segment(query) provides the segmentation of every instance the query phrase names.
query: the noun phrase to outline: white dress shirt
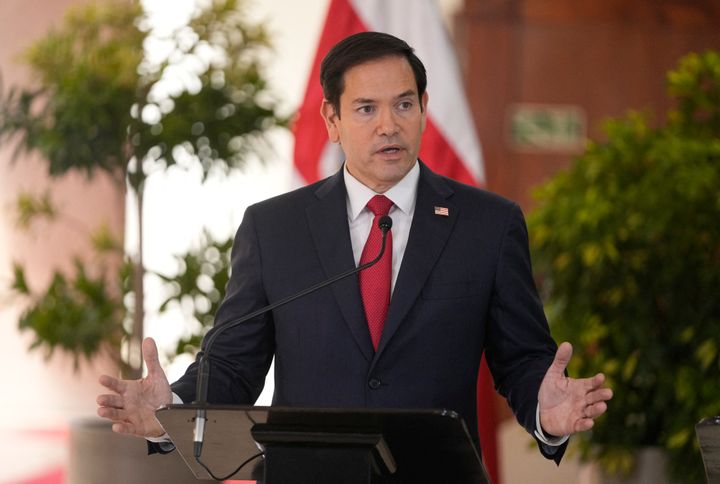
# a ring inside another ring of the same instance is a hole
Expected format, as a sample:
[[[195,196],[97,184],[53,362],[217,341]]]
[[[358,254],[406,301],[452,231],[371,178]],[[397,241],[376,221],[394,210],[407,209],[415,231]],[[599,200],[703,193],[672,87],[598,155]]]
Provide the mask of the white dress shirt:
[[[415,165],[397,184],[382,194],[392,201],[393,205],[388,214],[392,219],[392,239],[393,243],[391,293],[394,288],[407,244],[411,224],[414,213],[419,175],[419,165],[417,161]],[[353,253],[356,266],[358,265],[374,219],[374,215],[367,206],[368,201],[378,194],[352,176],[345,165],[343,170],[347,196],[347,214]]]

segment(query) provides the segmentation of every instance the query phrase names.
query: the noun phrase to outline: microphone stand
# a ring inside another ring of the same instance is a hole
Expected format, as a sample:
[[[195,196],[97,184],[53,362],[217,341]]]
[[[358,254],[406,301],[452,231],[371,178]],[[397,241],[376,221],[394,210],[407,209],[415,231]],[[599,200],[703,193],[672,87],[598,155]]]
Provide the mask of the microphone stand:
[[[200,358],[198,365],[198,372],[196,392],[196,399],[192,404],[204,406],[197,409],[194,433],[194,454],[196,461],[200,457],[202,450],[206,412],[204,407],[207,403],[209,375],[209,361],[207,357],[214,342],[222,332],[275,309],[347,277],[370,267],[378,262],[382,257],[385,251],[387,235],[392,226],[392,219],[386,215],[379,219],[378,226],[382,233],[382,242],[380,250],[376,258],[362,265],[344,272],[280,300],[220,326],[216,330],[207,340],[203,354]]]

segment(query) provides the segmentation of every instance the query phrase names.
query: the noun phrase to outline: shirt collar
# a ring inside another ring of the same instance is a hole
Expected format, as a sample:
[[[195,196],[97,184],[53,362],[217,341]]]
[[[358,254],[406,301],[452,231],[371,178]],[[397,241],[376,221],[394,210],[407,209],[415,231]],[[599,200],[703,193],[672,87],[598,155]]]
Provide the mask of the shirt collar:
[[[408,173],[397,183],[383,194],[390,199],[399,210],[406,214],[412,214],[417,194],[417,190],[419,177],[419,163],[416,161],[414,165]],[[371,198],[378,194],[368,187],[363,184],[350,174],[345,163],[343,170],[343,175],[347,193],[348,209],[348,214],[351,220],[355,220]]]

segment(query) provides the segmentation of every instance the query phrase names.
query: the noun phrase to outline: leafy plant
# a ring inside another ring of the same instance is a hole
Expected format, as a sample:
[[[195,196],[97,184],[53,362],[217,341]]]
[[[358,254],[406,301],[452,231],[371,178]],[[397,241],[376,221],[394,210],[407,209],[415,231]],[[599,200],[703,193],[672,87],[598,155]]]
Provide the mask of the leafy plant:
[[[34,332],[34,338],[31,348],[43,348],[47,360],[59,349],[71,353],[74,358],[74,365],[77,370],[81,357],[89,359],[98,354],[105,353],[117,361],[120,342],[127,334],[123,324],[124,318],[123,292],[127,292],[131,264],[123,264],[117,271],[115,260],[122,259],[123,249],[107,227],[102,225],[91,234],[83,222],[73,218],[56,207],[48,190],[38,196],[22,192],[17,199],[18,225],[25,230],[31,230],[38,221],[45,220],[52,223],[61,223],[77,230],[89,237],[93,251],[91,258],[75,257],[72,262],[72,271],[54,271],[48,286],[41,291],[33,290],[27,280],[25,268],[20,263],[14,262],[11,288],[15,295],[25,300],[26,308],[19,318],[19,330]]]
[[[250,154],[258,155],[269,148],[265,142],[265,132],[274,127],[284,127],[287,121],[276,113],[276,100],[268,92],[262,73],[261,56],[270,48],[263,27],[248,24],[244,19],[241,0],[215,0],[196,12],[188,24],[163,37],[151,31],[149,20],[137,3],[114,2],[91,4],[70,10],[61,28],[38,41],[26,54],[26,59],[37,80],[34,88],[10,88],[6,94],[0,93],[0,142],[17,142],[17,152],[39,152],[47,162],[50,175],[61,176],[71,170],[83,172],[89,177],[100,171],[108,174],[136,200],[139,241],[132,257],[133,324],[128,330],[131,353],[137,354],[143,334],[144,305],[143,222],[143,194],[146,177],[173,164],[183,167],[199,166],[205,178],[212,172],[223,174],[242,165]],[[168,53],[162,60],[152,60],[144,54],[143,45],[148,42],[162,43]],[[46,208],[40,203],[25,210],[41,211]],[[133,361],[135,375],[139,374],[139,361]]]
[[[45,357],[49,359],[57,348],[73,354],[76,369],[81,356],[89,358],[112,348],[104,343],[111,343],[115,346],[119,345],[121,338],[125,335],[122,323],[122,303],[109,287],[104,273],[94,276],[90,275],[85,263],[79,259],[74,260],[74,274],[67,276],[60,272],[55,272],[49,285],[41,295],[33,294],[26,282],[24,268],[16,264],[14,268],[14,280],[12,288],[18,293],[31,299],[33,303],[21,316],[18,327],[22,330],[32,330],[36,336],[30,348],[43,347],[45,351]]]
[[[585,375],[604,372],[615,393],[606,415],[598,420],[593,430],[579,437],[584,456],[596,458],[611,472],[626,473],[632,469],[635,451],[644,446],[660,446],[668,453],[671,475],[679,482],[704,482],[704,472],[693,427],[701,418],[720,414],[720,233],[720,54],[713,52],[687,55],[668,76],[669,92],[676,104],[661,127],[651,127],[648,116],[636,113],[606,123],[607,141],[593,144],[570,167],[537,190],[539,206],[529,218],[531,244],[550,320],[557,335],[576,344],[570,373]]]
[[[204,335],[212,326],[223,295],[223,291],[229,280],[231,251],[233,243],[232,237],[222,241],[215,241],[206,230],[202,235],[198,246],[182,256],[175,256],[179,268],[174,276],[156,274],[166,285],[169,295],[159,308],[161,313],[171,308],[180,308],[186,319],[194,329],[189,335],[180,338],[175,349],[175,354],[189,353],[194,355],[199,349]]]

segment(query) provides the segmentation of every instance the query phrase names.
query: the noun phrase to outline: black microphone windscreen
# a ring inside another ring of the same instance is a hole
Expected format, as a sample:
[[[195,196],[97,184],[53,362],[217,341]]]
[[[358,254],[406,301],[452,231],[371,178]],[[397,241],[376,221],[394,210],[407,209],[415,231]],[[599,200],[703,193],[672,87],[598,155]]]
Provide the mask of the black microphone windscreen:
[[[379,227],[381,231],[385,232],[389,231],[392,227],[392,218],[386,215],[380,218],[378,222],[378,227]]]

